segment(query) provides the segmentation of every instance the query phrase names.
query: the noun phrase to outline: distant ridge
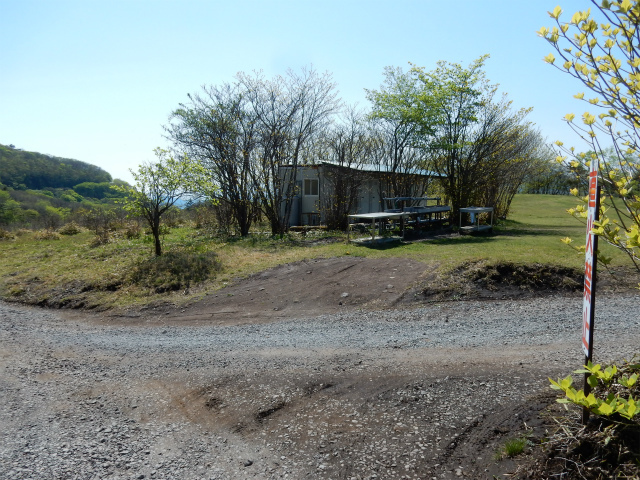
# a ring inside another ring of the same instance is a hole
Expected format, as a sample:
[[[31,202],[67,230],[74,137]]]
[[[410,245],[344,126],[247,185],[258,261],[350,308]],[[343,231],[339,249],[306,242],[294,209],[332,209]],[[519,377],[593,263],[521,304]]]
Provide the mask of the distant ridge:
[[[111,175],[101,168],[78,160],[56,157],[50,155],[20,150],[12,146],[0,145],[0,184],[17,189],[29,189],[38,190],[46,188],[71,188],[83,182],[90,182],[99,183],[112,181]]]

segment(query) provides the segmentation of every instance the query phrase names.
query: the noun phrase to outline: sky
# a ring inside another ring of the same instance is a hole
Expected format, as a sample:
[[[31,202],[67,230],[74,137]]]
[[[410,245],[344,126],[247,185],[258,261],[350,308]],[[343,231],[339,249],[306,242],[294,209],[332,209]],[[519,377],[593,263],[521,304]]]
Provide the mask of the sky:
[[[384,66],[408,68],[410,62],[431,71],[439,60],[468,65],[483,54],[491,55],[484,66],[489,80],[509,95],[515,108],[534,107],[529,117],[549,141],[560,140],[579,149],[583,145],[561,118],[572,111],[578,117],[587,108],[572,96],[584,90],[579,83],[541,60],[554,50],[535,31],[553,24],[547,13],[558,4],[544,0],[459,0],[455,2],[428,0],[329,0],[317,1],[295,0],[108,0],[0,0],[0,144],[82,161],[102,167],[115,178],[131,181],[130,169],[154,159],[153,148],[171,146],[163,132],[172,111],[187,100],[187,94],[201,91],[202,86],[232,82],[237,72],[263,71],[267,79],[312,65],[317,71],[331,73],[344,102],[368,108],[364,89],[378,89],[382,83]],[[588,9],[588,0],[573,0],[560,3],[567,21],[575,11]]]

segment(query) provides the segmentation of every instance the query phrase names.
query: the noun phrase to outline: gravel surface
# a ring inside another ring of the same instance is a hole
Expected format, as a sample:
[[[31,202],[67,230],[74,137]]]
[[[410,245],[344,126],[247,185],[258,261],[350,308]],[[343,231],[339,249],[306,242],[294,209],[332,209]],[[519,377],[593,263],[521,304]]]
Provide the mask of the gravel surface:
[[[535,399],[547,398],[547,377],[565,375],[580,366],[580,298],[554,297],[515,301],[447,302],[416,309],[373,312],[356,311],[303,319],[280,320],[270,323],[227,326],[161,324],[161,317],[148,325],[110,325],[92,318],[65,317],[53,312],[0,303],[0,477],[8,479],[176,478],[185,479],[304,478],[454,478],[492,474],[493,438],[501,425],[518,418]],[[595,361],[627,359],[639,351],[640,295],[599,297],[596,322]]]

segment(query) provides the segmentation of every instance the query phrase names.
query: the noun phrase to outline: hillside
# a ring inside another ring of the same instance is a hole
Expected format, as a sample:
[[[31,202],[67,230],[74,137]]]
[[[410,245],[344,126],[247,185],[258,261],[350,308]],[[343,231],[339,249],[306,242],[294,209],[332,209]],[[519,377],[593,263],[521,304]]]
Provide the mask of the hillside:
[[[39,190],[46,188],[71,188],[81,183],[88,182],[98,183],[111,182],[112,178],[110,174],[99,167],[77,160],[56,157],[35,152],[29,152],[13,148],[9,146],[0,145],[0,183],[13,188],[22,190],[26,189]]]

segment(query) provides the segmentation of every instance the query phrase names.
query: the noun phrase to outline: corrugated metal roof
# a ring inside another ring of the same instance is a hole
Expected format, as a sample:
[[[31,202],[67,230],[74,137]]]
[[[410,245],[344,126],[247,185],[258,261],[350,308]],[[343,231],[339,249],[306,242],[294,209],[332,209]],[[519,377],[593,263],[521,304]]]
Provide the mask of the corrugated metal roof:
[[[358,166],[357,170],[367,171],[371,172],[375,172],[390,173],[391,169],[384,165],[367,164],[363,164]],[[422,169],[414,169],[414,170],[403,172],[397,172],[395,173],[427,176],[435,176],[437,177],[441,175],[435,172]],[[326,163],[330,165],[332,164]]]
[[[383,165],[369,164],[361,164],[356,167],[349,167],[328,162],[322,162],[317,164],[306,164],[298,165],[298,168],[311,167],[316,167],[323,165],[334,166],[342,168],[348,168],[353,170],[377,173],[390,173],[391,169],[387,166]],[[435,177],[443,177],[446,175],[441,175],[436,172],[420,169],[414,169],[414,170],[403,172],[395,172],[399,174],[415,175]],[[289,167],[291,166],[285,165],[282,167]]]

